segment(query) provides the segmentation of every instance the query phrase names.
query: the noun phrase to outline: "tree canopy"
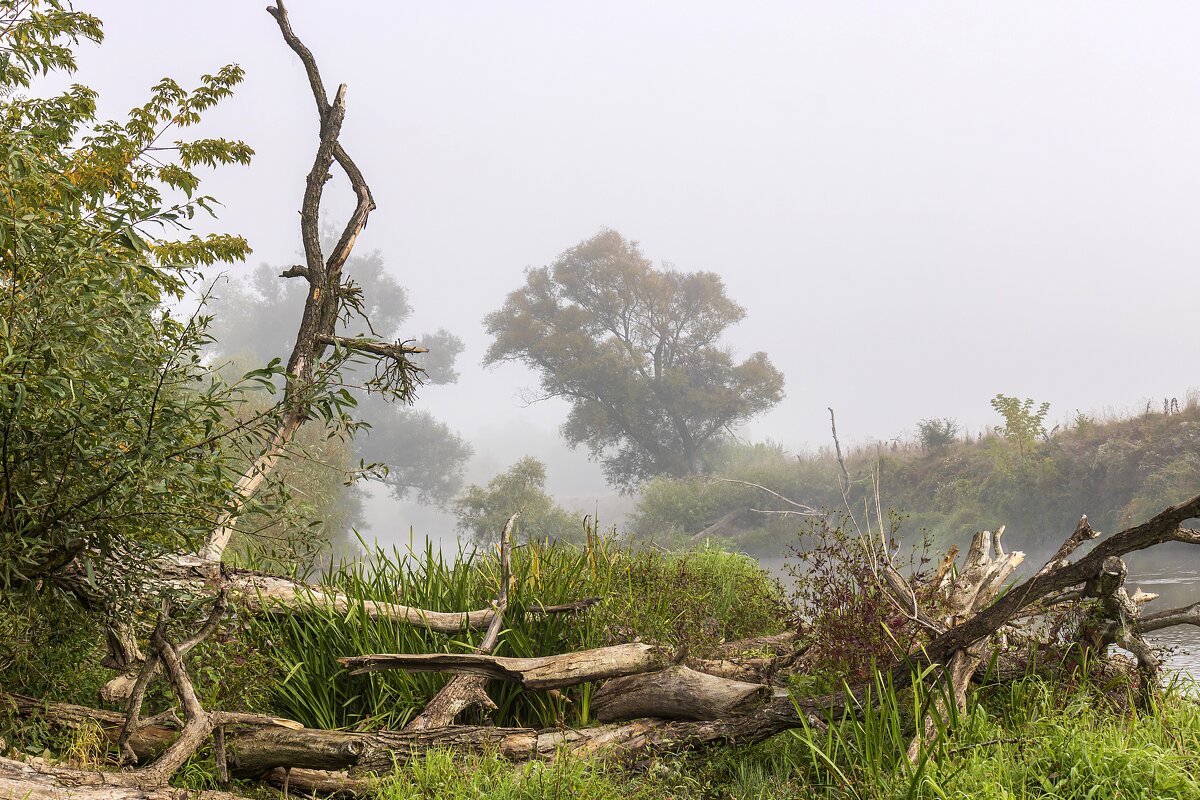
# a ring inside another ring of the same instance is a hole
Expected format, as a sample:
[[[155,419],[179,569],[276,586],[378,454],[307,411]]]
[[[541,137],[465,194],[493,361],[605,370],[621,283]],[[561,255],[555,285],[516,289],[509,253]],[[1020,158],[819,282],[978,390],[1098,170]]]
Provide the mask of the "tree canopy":
[[[491,545],[512,514],[520,513],[516,524],[517,532],[527,539],[578,540],[583,536],[583,523],[581,518],[557,505],[545,491],[546,471],[543,462],[527,455],[492,479],[486,486],[470,485],[454,503],[454,511],[458,519],[457,527],[472,537],[478,545]]]
[[[502,308],[485,317],[485,326],[494,339],[484,363],[523,362],[538,371],[545,396],[564,398],[572,407],[562,432],[572,446],[584,445],[602,462],[608,482],[627,491],[655,475],[680,476],[703,473],[718,440],[731,428],[774,406],[783,396],[783,376],[760,351],[740,362],[719,342],[725,330],[745,317],[745,310],[727,296],[720,276],[710,272],[685,273],[669,267],[657,269],[637,246],[612,229],[603,231],[561,254],[552,264],[527,271],[525,286],[509,294]]]
[[[199,168],[250,162],[252,149],[236,140],[174,138],[230,93],[243,77],[236,65],[222,68],[190,90],[163,78],[123,122],[97,119],[95,92],[78,84],[49,97],[22,96],[37,76],[56,70],[74,72],[74,43],[103,38],[99,21],[60,2],[47,2],[36,8],[28,4],[0,3],[0,87],[5,98],[0,113],[0,338],[4,343],[0,367],[0,587],[45,586],[58,570],[77,556],[89,560],[118,539],[175,546],[206,531],[227,497],[235,456],[222,445],[220,430],[237,390],[209,377],[198,352],[206,337],[203,319],[176,317],[163,304],[182,297],[199,266],[243,259],[250,249],[241,236],[174,237],[198,214],[210,213],[214,200],[199,192]]]

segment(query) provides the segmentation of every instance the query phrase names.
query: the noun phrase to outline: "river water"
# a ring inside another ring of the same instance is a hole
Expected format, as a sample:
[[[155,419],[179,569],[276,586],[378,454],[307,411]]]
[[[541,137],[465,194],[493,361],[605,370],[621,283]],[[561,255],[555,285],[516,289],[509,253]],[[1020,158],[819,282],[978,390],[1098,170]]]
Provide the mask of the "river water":
[[[1148,613],[1184,606],[1200,600],[1200,569],[1177,569],[1170,572],[1144,572],[1129,575],[1126,584],[1131,593],[1140,587],[1144,592],[1158,593],[1159,597],[1145,606],[1144,610]],[[1189,625],[1180,625],[1153,633],[1146,638],[1153,644],[1167,649],[1165,663],[1168,668],[1177,670],[1200,681],[1200,627]]]

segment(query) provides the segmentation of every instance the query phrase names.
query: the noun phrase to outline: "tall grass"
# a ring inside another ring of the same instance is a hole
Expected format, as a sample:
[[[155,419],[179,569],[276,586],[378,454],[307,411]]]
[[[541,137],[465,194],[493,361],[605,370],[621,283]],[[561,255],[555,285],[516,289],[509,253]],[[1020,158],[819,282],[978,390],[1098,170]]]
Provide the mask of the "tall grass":
[[[677,554],[625,549],[590,530],[585,545],[534,541],[514,549],[508,608],[496,655],[532,657],[638,639],[675,647],[687,640],[689,645],[776,632],[782,624],[782,591],[751,559],[717,551]],[[463,611],[487,607],[498,591],[499,567],[497,552],[460,549],[450,557],[428,545],[423,550],[374,548],[368,559],[327,569],[319,582],[352,598],[349,610],[341,611],[314,594],[312,613],[257,621],[252,632],[273,662],[278,674],[272,704],[278,713],[319,728],[397,729],[412,719],[447,680],[444,675],[387,671],[351,676],[336,663],[339,657],[371,653],[474,652],[482,636],[478,632],[445,637],[408,624],[368,619],[363,601],[384,600],[436,611]],[[492,718],[497,724],[542,727],[589,724],[592,686],[584,685],[557,693],[526,692],[511,683],[493,682],[487,687],[498,708]],[[539,606],[570,602],[589,597],[603,598],[596,607],[580,614],[546,615],[528,613]]]
[[[922,713],[942,689],[895,691],[885,678],[878,678],[860,714],[831,722],[827,729],[808,727],[792,732],[791,768],[804,786],[804,796],[866,800],[889,798],[954,798],[962,800],[1014,800],[1018,798],[1053,798],[1057,800],[1104,798],[1200,798],[1200,704],[1179,685],[1168,686],[1155,709],[1147,713],[1130,712],[1133,703],[1114,704],[1108,695],[1091,687],[1069,687],[1035,678],[983,689],[971,695],[966,712],[935,720],[936,734],[913,763],[904,754]]]
[[[258,630],[282,676],[275,690],[276,710],[310,726],[325,728],[400,728],[416,715],[447,680],[444,675],[387,671],[352,677],[336,663],[339,657],[371,653],[474,652],[483,636],[477,631],[446,637],[409,624],[368,618],[363,601],[389,601],[436,611],[464,611],[485,608],[498,592],[499,566],[496,553],[460,549],[451,559],[428,544],[424,550],[374,549],[369,559],[329,568],[320,578],[321,585],[339,590],[352,600],[344,613],[319,596],[310,596],[314,608],[306,615],[282,617],[259,623]],[[542,655],[591,644],[598,637],[591,616],[534,616],[526,612],[538,602],[550,605],[608,593],[613,564],[612,549],[601,539],[594,539],[587,548],[534,542],[514,550],[509,606],[497,654],[521,657]],[[499,718],[507,724],[553,724],[565,711],[566,701],[537,696],[526,697],[516,687],[499,685],[495,689]]]

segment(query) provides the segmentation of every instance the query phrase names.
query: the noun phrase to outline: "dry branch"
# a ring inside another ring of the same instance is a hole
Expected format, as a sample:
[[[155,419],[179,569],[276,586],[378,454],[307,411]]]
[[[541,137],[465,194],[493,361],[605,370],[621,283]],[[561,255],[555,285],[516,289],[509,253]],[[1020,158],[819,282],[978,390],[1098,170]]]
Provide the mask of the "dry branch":
[[[486,692],[486,678],[475,675],[460,675],[453,677],[430,701],[418,716],[406,726],[407,730],[421,730],[452,725],[459,714],[472,707],[481,707],[488,712],[495,710],[496,706]],[[493,605],[494,614],[479,648],[480,654],[491,654],[497,646],[507,607],[511,576],[512,530],[519,515],[514,513],[508,519],[501,533],[500,552],[500,571],[498,593]]]

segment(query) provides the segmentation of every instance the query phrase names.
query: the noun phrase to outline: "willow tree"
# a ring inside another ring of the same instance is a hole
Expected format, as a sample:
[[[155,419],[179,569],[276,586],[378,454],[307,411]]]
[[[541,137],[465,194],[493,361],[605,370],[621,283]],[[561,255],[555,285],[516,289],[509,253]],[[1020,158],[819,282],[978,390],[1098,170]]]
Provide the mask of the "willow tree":
[[[777,404],[783,397],[783,376],[760,351],[739,362],[720,341],[725,330],[745,317],[745,309],[727,296],[722,279],[712,272],[684,273],[671,268],[656,269],[637,246],[612,229],[603,231],[561,254],[552,264],[527,271],[525,286],[509,294],[502,308],[484,318],[487,329],[495,338],[485,357],[485,363],[521,362],[538,371],[545,396],[565,398],[572,408],[562,431],[572,446],[585,445],[602,464],[610,484],[630,490],[646,479],[658,475],[682,476],[703,473],[722,434]]]

